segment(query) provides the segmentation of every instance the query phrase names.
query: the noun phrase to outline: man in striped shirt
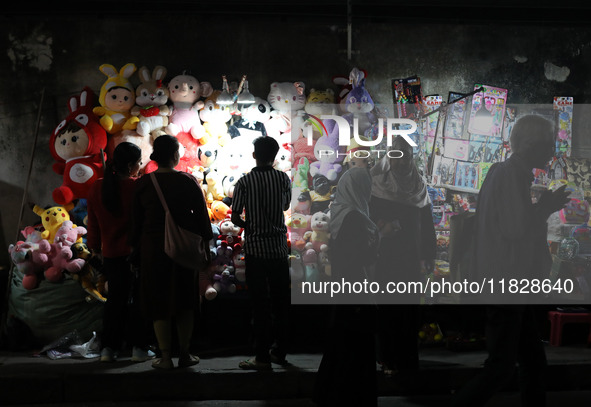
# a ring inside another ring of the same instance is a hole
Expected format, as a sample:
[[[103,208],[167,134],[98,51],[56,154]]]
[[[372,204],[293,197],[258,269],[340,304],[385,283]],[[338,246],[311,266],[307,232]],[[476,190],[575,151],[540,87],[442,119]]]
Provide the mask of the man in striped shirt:
[[[255,139],[253,156],[256,161],[256,166],[238,181],[234,190],[231,219],[234,224],[244,228],[246,281],[253,303],[253,318],[256,356],[240,363],[240,368],[254,370],[268,370],[272,368],[271,363],[286,364],[287,319],[290,305],[290,285],[287,237],[287,228],[285,224],[284,211],[288,209],[291,201],[291,185],[289,177],[283,172],[276,170],[272,166],[279,148],[277,141],[267,135]],[[244,211],[244,220],[240,217]]]

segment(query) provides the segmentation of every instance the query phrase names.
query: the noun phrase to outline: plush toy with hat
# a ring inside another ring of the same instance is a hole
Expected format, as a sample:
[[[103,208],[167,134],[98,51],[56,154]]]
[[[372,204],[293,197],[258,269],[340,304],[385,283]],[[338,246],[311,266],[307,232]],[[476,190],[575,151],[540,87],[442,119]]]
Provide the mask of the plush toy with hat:
[[[199,98],[211,96],[213,89],[209,82],[199,82],[193,75],[183,74],[174,77],[168,85],[170,99],[173,103],[172,114],[171,112],[169,123],[166,127],[166,133],[176,137],[178,133],[182,132],[190,134],[196,140],[200,140],[205,144],[208,140],[203,138],[207,135],[201,121],[199,110],[203,108],[204,102]]]
[[[165,130],[169,123],[170,109],[167,104],[169,96],[169,91],[163,82],[167,72],[166,68],[162,66],[156,66],[151,74],[146,66],[142,66],[138,72],[141,83],[136,89],[136,104],[131,110],[132,115],[136,116],[140,119],[137,125],[137,131],[141,136],[155,138],[166,133]]]
[[[358,123],[357,127],[359,135],[364,136],[369,139],[374,139],[371,135],[373,127],[377,122],[377,118],[373,111],[375,106],[370,94],[365,87],[365,72],[354,67],[350,74],[350,80],[353,87],[346,97],[346,108],[348,113],[343,116],[350,123],[350,127],[354,129],[354,119]]]
[[[54,190],[52,196],[55,202],[60,205],[66,205],[79,198],[87,198],[90,187],[97,179],[103,176],[104,151],[107,145],[107,135],[105,129],[101,126],[97,117],[93,112],[94,94],[89,88],[85,88],[78,97],[71,97],[68,104],[70,114],[54,129],[49,142],[50,151],[55,160],[52,169],[58,174],[63,176],[62,185]]]
[[[93,112],[100,117],[100,123],[107,133],[114,135],[123,130],[135,130],[139,119],[131,114],[131,110],[135,103],[135,90],[129,79],[137,69],[133,63],[128,63],[122,67],[118,72],[113,65],[108,64],[104,64],[99,67],[100,71],[107,76],[107,80],[102,84],[99,96],[99,102],[100,106],[94,108]]]

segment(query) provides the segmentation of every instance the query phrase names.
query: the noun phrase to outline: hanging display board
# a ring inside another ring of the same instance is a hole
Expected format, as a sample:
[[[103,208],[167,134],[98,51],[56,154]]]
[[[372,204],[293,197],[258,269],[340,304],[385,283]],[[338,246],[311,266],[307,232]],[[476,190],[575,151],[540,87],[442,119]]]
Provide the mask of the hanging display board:
[[[571,157],[572,139],[572,128],[573,106],[573,97],[554,97],[553,105],[554,110],[558,112],[558,131],[556,141],[556,151],[555,153],[556,157]]]

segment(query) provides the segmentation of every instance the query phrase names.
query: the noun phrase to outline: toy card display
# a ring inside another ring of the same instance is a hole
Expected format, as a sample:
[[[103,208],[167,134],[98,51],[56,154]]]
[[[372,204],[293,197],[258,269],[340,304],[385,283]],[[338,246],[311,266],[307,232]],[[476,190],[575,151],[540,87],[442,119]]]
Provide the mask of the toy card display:
[[[450,92],[448,96],[448,106],[444,129],[444,136],[447,140],[448,138],[459,139],[466,139],[467,141],[468,133],[464,131],[464,126],[468,110],[468,102],[467,97],[456,102],[454,101],[464,96],[464,94],[454,92]]]
[[[427,155],[430,155],[433,150],[433,147],[439,119],[440,112],[436,112],[426,117],[423,124],[424,126],[423,130],[424,140],[424,150]],[[443,101],[442,97],[437,95],[433,95],[424,97],[422,106],[424,115],[434,111],[440,107]]]
[[[462,161],[469,161],[468,156],[470,149],[470,144],[468,140],[454,139],[446,139],[445,142],[443,155],[448,158],[450,158]]]
[[[481,135],[470,135],[469,146],[468,157],[467,161],[474,162],[483,162],[484,152],[485,148],[488,141],[488,137]]]
[[[493,136],[500,137],[502,132],[508,91],[504,89],[486,85],[476,84],[474,89],[484,88],[483,92],[476,93],[472,98],[472,104],[470,112],[468,131],[473,134]],[[482,106],[485,110],[486,115],[482,117],[478,114]]]
[[[489,170],[493,163],[489,163],[481,162],[482,163],[478,163],[479,167],[479,171],[478,182],[477,188],[480,189],[487,175]]]
[[[432,182],[436,185],[453,185],[456,168],[456,160],[438,155],[436,155],[434,159],[433,166],[433,177]]]
[[[393,100],[395,108],[394,110],[397,118],[417,119],[421,112],[421,106],[423,97],[420,78],[417,76],[401,79],[392,79]]]
[[[556,140],[556,151],[555,155],[558,157],[564,156],[569,158],[571,154],[572,138],[572,128],[573,106],[573,97],[554,97],[553,106],[554,110],[558,112],[558,132]]]
[[[476,189],[478,185],[479,167],[479,163],[458,162],[456,168],[456,172],[454,185],[463,188]]]

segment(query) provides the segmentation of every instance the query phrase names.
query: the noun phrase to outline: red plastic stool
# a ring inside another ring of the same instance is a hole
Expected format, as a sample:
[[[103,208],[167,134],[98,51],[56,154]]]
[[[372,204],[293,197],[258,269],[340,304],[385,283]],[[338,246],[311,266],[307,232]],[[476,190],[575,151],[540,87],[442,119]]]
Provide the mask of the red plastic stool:
[[[562,329],[564,324],[571,323],[586,323],[591,324],[591,313],[568,313],[555,311],[551,311],[547,314],[551,324],[550,345],[555,346],[560,346],[562,338]],[[591,345],[591,328],[587,342],[587,343]]]

